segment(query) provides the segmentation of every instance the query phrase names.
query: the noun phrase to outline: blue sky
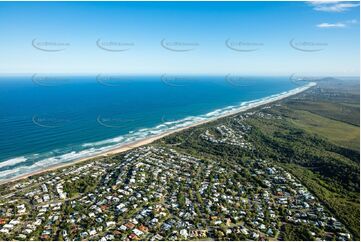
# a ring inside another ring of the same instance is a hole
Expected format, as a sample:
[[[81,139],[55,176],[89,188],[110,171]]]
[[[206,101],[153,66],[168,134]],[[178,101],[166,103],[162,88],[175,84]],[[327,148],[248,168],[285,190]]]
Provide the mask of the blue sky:
[[[83,74],[87,73],[156,74],[168,73],[177,74],[223,75],[229,73],[248,75],[288,75],[293,72],[302,75],[325,75],[352,76],[359,75],[359,34],[359,10],[358,2],[337,2],[329,3],[305,2],[119,2],[0,2],[0,73],[48,73]]]

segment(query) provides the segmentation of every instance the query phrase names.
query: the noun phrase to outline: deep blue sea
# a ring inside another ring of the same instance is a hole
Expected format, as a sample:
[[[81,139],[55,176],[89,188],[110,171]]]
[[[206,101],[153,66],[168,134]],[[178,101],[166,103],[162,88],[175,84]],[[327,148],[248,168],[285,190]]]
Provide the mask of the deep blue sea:
[[[0,77],[0,180],[6,179],[53,165],[93,155],[120,145],[191,124],[197,121],[213,118],[237,107],[244,105],[253,100],[257,100],[281,93],[298,87],[295,83],[291,82],[288,77],[270,77],[204,76],[172,76],[168,75],[158,76],[116,76],[108,75],[86,76],[55,76],[34,75],[18,77]]]

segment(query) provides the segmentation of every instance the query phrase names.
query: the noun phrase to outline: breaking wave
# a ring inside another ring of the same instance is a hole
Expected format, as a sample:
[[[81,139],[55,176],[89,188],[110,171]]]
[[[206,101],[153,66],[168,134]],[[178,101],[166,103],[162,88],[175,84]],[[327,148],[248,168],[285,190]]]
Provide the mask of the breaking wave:
[[[169,121],[165,121],[155,127],[149,128],[143,128],[135,131],[131,131],[127,134],[112,138],[96,142],[83,144],[77,147],[77,151],[72,150],[60,149],[45,153],[40,155],[36,154],[31,156],[31,158],[24,156],[14,158],[1,162],[0,163],[0,180],[4,180],[48,168],[55,165],[66,163],[84,158],[91,157],[122,146],[131,146],[131,144],[142,139],[151,137],[199,123],[200,122],[214,119],[251,108],[262,104],[274,101],[292,95],[296,94],[309,88],[310,87],[315,85],[315,83],[310,83],[306,85],[284,92],[259,99],[240,103],[239,105],[229,106],[198,116],[190,116],[179,120]],[[31,163],[28,165],[23,165],[26,163]],[[10,167],[10,169],[5,169],[6,167]]]

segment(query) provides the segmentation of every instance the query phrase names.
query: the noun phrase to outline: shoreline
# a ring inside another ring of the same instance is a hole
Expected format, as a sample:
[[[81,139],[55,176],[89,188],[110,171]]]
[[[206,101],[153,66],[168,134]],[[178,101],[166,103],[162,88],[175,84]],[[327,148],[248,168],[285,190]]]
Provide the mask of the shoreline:
[[[38,175],[52,171],[64,168],[87,161],[98,158],[103,158],[111,156],[125,152],[135,148],[143,146],[149,144],[166,136],[194,127],[217,120],[226,117],[231,116],[255,108],[278,101],[296,95],[305,91],[312,87],[316,86],[316,82],[310,82],[309,84],[290,90],[285,93],[272,97],[272,96],[263,100],[256,102],[250,104],[245,106],[242,106],[237,109],[213,118],[211,118],[194,123],[184,127],[176,128],[176,129],[167,131],[163,133],[148,137],[126,144],[121,144],[117,147],[100,153],[95,155],[74,160],[69,162],[58,164],[53,165],[41,170],[35,171],[21,175],[2,181],[0,179],[0,185],[2,185],[20,180],[25,179],[31,176]]]

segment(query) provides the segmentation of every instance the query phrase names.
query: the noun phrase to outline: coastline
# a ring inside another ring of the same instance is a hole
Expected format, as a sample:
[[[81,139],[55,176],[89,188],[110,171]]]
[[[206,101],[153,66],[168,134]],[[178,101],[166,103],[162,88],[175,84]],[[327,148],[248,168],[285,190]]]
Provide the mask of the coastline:
[[[213,118],[211,118],[194,123],[184,127],[177,128],[173,130],[166,131],[163,133],[152,136],[147,137],[140,140],[125,144],[121,144],[117,147],[100,153],[92,156],[86,157],[72,161],[53,165],[41,170],[35,171],[1,181],[0,179],[0,185],[2,185],[20,180],[25,179],[31,176],[38,175],[52,171],[64,168],[87,161],[94,159],[107,157],[122,153],[138,147],[140,147],[149,144],[166,136],[194,127],[217,120],[225,117],[234,115],[254,108],[272,103],[298,94],[303,92],[316,85],[316,82],[311,82],[306,85],[288,91],[284,93],[274,95],[262,100],[255,102],[249,103],[251,104],[245,106],[241,106],[237,109]]]

